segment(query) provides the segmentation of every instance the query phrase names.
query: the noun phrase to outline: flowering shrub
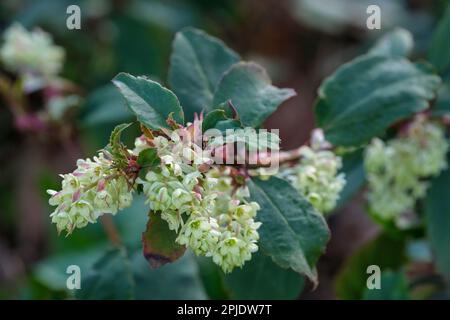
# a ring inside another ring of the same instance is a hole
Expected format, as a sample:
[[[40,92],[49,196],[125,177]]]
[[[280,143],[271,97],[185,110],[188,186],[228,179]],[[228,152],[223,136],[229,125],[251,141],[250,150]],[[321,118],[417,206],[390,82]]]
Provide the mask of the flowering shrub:
[[[399,229],[410,228],[415,224],[404,215],[413,212],[417,201],[425,197],[429,184],[425,179],[438,175],[447,167],[446,156],[448,149],[443,123],[426,110],[429,102],[435,97],[441,79],[428,68],[419,68],[403,57],[408,51],[407,42],[403,52],[394,52],[395,33],[386,37],[368,53],[338,69],[320,88],[316,111],[319,128],[313,132],[310,143],[292,151],[280,151],[278,134],[254,131],[285,100],[293,96],[293,90],[273,87],[264,70],[256,64],[240,61],[239,56],[221,42],[196,29],[186,29],[175,36],[169,79],[173,92],[148,78],[121,73],[113,81],[140,124],[141,134],[135,141],[134,150],[129,150],[120,140],[120,134],[128,125],[118,126],[111,135],[110,143],[95,161],[79,161],[73,174],[63,175],[62,191],[51,191],[50,204],[58,206],[51,217],[58,229],[70,232],[94,221],[104,213],[114,214],[131,203],[133,193],[144,193],[150,212],[150,220],[143,238],[145,256],[153,267],[177,260],[188,247],[197,255],[209,257],[227,273],[245,265],[260,248],[282,267],[289,267],[317,282],[314,264],[328,241],[328,230],[321,214],[331,213],[340,200],[340,195],[355,186],[346,186],[346,174],[343,170],[343,158],[363,147],[370,213],[384,221],[393,221]],[[383,141],[384,132],[400,120],[404,122],[395,138]],[[308,225],[296,224],[302,216],[313,221]],[[306,235],[314,231],[318,236],[315,240]],[[171,239],[162,246],[161,237]],[[378,94],[385,91],[389,101]],[[278,167],[268,167],[276,159]]]
[[[380,227],[382,233],[365,251],[345,264],[336,282],[340,296],[362,298],[365,284],[353,289],[346,281],[351,273],[364,274],[366,265],[354,265],[361,259],[371,260],[372,253],[392,245],[401,253],[385,265],[403,274],[404,256],[410,240],[426,241],[432,249],[436,270],[445,277],[450,277],[448,226],[450,176],[448,166],[449,66],[448,49],[439,44],[448,38],[449,11],[435,33],[425,62],[415,63],[409,59],[413,46],[412,35],[406,30],[398,29],[386,34],[366,53],[342,65],[320,85],[314,109],[316,126],[308,142],[294,150],[281,150],[279,132],[262,129],[266,120],[285,101],[296,96],[295,90],[273,86],[265,70],[256,63],[243,61],[240,56],[221,41],[197,29],[187,28],[177,33],[173,42],[167,87],[147,77],[120,73],[111,80],[135,121],[118,125],[110,134],[109,143],[92,158],[79,159],[73,172],[61,175],[61,188],[48,190],[50,206],[54,207],[50,217],[58,232],[70,235],[99,220],[108,228],[107,214],[115,215],[142,199],[148,218],[142,237],[142,254],[154,269],[178,260],[190,251],[195,254],[197,263],[215,275],[215,268],[220,267],[219,278],[232,285],[260,269],[279,281],[303,283],[303,276],[317,286],[319,278],[316,266],[331,236],[326,219],[361,190],[369,215]],[[8,101],[18,129],[26,133],[49,133],[48,127],[64,123],[68,109],[79,104],[79,93],[68,91],[68,83],[58,77],[64,62],[64,50],[54,44],[49,34],[40,30],[28,31],[16,23],[6,31],[0,53],[1,62],[7,72],[0,75],[0,90]],[[112,241],[116,248],[105,254],[93,268],[95,272],[85,280],[93,291],[87,290],[84,297],[95,298],[95,286],[102,282],[100,269],[113,270],[110,279],[127,277],[126,287],[132,292],[139,276],[129,244]],[[44,91],[44,107],[37,111],[21,102],[37,91]],[[122,135],[133,133],[134,146],[127,145]]]

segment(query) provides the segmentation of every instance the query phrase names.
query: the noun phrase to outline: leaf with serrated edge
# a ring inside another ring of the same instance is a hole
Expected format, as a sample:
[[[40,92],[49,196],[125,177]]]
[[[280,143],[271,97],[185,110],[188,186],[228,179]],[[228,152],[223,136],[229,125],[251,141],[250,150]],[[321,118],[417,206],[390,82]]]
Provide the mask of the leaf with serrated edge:
[[[173,92],[156,82],[144,77],[135,77],[129,74],[123,73],[119,73],[112,81],[124,97],[127,105],[133,111],[140,122],[152,129],[170,128],[166,121],[171,113],[174,120],[180,124],[184,124],[184,118],[183,111],[177,98]]]
[[[241,123],[245,126],[258,127],[286,100],[296,95],[295,90],[285,88],[283,89],[273,86],[269,77],[264,69],[257,64],[249,62],[239,62],[232,66],[224,75],[220,82],[214,95],[213,105],[217,106],[226,101],[230,101],[236,109],[239,115]]]
[[[193,119],[194,112],[198,113],[205,109],[211,108],[213,97],[217,84],[226,70],[232,65],[240,60],[239,56],[225,45],[222,41],[209,35],[202,31],[192,28],[186,28],[176,34],[173,44],[173,49],[170,61],[169,80],[171,87],[177,95],[185,109],[186,117],[189,121]]]
[[[292,269],[297,272],[305,275],[317,285],[318,280],[315,265],[319,257],[324,251],[330,235],[327,225],[323,217],[315,211],[311,204],[298,194],[297,190],[286,181],[272,176],[267,182],[256,178],[248,182],[252,200],[257,202],[261,208],[258,212],[257,220],[263,223],[259,229],[260,239],[259,243],[262,252],[272,257],[273,261],[282,267]]]

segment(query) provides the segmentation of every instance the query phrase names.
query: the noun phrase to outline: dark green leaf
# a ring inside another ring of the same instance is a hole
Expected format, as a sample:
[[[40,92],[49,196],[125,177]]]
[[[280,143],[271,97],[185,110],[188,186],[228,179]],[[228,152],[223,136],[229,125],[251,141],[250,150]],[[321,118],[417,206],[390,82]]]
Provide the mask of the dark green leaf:
[[[81,299],[134,299],[134,294],[135,282],[133,276],[133,272],[126,249],[122,248],[117,249],[113,249],[108,252],[97,262],[94,265],[87,277],[81,279],[81,289],[76,291],[76,298]]]
[[[123,73],[119,73],[112,81],[123,95],[125,99],[126,103],[135,114],[140,122],[152,129],[157,129],[169,127],[166,121],[171,113],[174,120],[181,124],[184,123],[183,111],[175,94],[166,88],[162,87],[160,84],[145,77],[135,77],[129,74]]]
[[[252,259],[245,264],[242,269],[236,269],[230,274],[225,276],[225,282],[230,291],[231,298],[236,299],[293,299],[297,298],[303,289],[304,285],[304,278],[297,273],[289,269],[284,269],[275,264],[270,257],[260,252],[258,252],[252,255]]]
[[[169,82],[172,88],[179,98],[185,110],[187,119],[192,120],[195,111],[198,113],[203,110],[211,108],[213,97],[216,87],[224,72],[232,65],[240,60],[239,56],[231,50],[220,40],[210,36],[202,31],[191,28],[187,28],[176,34],[173,44],[169,74]]]
[[[410,298],[406,276],[403,272],[393,272],[387,271],[381,273],[381,289],[371,289],[366,288],[363,295],[363,300],[409,300]]]
[[[435,257],[437,269],[450,280],[450,170],[448,169],[433,180],[430,188],[427,193],[425,204],[427,231],[431,246]]]
[[[369,54],[374,55],[379,55],[395,57],[406,57],[410,54],[413,49],[414,45],[413,37],[411,33],[407,30],[401,28],[397,28],[387,33],[373,46],[369,52]]]
[[[266,181],[255,179],[248,181],[252,200],[257,202],[261,207],[256,219],[263,223],[259,229],[260,237],[260,247],[262,252],[272,257],[273,261],[284,268],[290,268],[299,273],[304,274],[317,284],[317,276],[315,265],[319,257],[324,251],[329,238],[329,231],[326,223],[322,216],[304,199],[298,193],[287,181],[273,177]]]
[[[366,55],[357,58],[341,67],[319,87],[319,98],[316,104],[316,116],[319,126],[324,129],[327,139],[335,145],[352,146],[357,146],[369,141],[372,137],[382,134],[384,130],[396,122],[409,117],[415,113],[428,108],[428,101],[433,99],[440,83],[439,77],[428,73],[424,70],[404,59],[373,55]]]
[[[202,129],[204,133],[209,129],[213,128],[222,131],[226,131],[226,129],[230,129],[241,128],[242,126],[241,121],[237,120],[237,116],[231,106],[226,102],[217,107],[213,110],[206,114],[202,124]]]
[[[77,290],[77,298],[82,299],[127,299],[131,298],[138,299],[205,299],[206,297],[201,281],[198,274],[198,269],[195,260],[191,254],[187,254],[177,261],[158,269],[151,269],[145,259],[142,255],[141,250],[132,250],[127,254],[126,249],[115,249],[105,254],[95,265],[92,271],[81,280],[81,290]]]
[[[142,234],[143,250],[144,257],[148,260],[152,268],[157,268],[167,263],[173,262],[178,259],[184,254],[186,247],[178,244],[175,241],[177,235],[175,231],[169,229],[167,222],[161,218],[161,214],[150,211],[149,218],[146,231]]]
[[[220,267],[212,261],[210,257],[197,256],[196,259],[198,263],[201,278],[205,289],[207,293],[209,298],[215,300],[220,299],[222,300],[230,298],[229,290],[225,287],[224,274]]]
[[[194,299],[198,300],[207,298],[199,276],[199,271],[193,255],[189,252],[178,260],[161,268],[155,269],[151,269],[140,251],[133,253],[131,261],[133,270],[135,284],[135,299],[157,299],[161,300],[172,299]]]
[[[219,84],[214,96],[213,104],[217,106],[226,101],[231,101],[239,114],[240,120],[244,126],[259,127],[265,120],[270,115],[277,109],[282,102],[295,95],[295,91],[291,89],[281,89],[271,85],[271,81],[266,72],[262,67],[254,63],[241,62],[232,66],[225,74]]]
[[[207,131],[207,130],[215,127],[218,122],[227,120],[226,112],[225,111],[221,109],[217,109],[210,112],[206,115],[204,119],[202,124],[202,128],[203,132]]]
[[[367,278],[371,275],[367,273],[367,267],[371,265],[377,265],[382,270],[390,269],[395,270],[402,266],[406,259],[404,252],[405,244],[403,240],[399,239],[395,239],[385,234],[381,234],[380,236],[363,246],[351,256],[347,260],[342,267],[336,278],[335,287],[338,298],[345,299],[352,299],[359,300],[363,297],[363,293],[367,285]]]
[[[450,74],[450,12],[450,5],[449,5],[443,17],[433,35],[430,48],[428,54],[428,58],[431,63],[436,67],[440,74],[446,76],[446,79]]]
[[[137,162],[140,166],[145,167],[151,167],[159,163],[159,157],[158,157],[156,148],[149,148],[141,151],[138,156]]]
[[[67,290],[66,282],[69,275],[65,272],[70,265],[75,265],[79,266],[83,276],[83,270],[88,270],[104,253],[107,249],[107,244],[102,243],[83,250],[61,253],[60,254],[51,256],[40,262],[33,268],[33,275],[40,283],[53,290]]]
[[[432,109],[432,113],[433,115],[438,117],[445,116],[450,116],[450,84],[444,83],[439,90],[437,94],[437,97]]]

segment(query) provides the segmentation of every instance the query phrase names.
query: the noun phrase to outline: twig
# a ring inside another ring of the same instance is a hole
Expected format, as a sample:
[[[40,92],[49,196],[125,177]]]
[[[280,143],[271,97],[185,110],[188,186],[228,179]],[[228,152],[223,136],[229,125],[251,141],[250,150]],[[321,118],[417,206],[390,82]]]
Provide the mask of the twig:
[[[116,247],[120,247],[122,245],[122,241],[119,233],[117,229],[111,216],[109,215],[104,215],[100,217],[100,218],[103,228],[108,238],[112,245]]]

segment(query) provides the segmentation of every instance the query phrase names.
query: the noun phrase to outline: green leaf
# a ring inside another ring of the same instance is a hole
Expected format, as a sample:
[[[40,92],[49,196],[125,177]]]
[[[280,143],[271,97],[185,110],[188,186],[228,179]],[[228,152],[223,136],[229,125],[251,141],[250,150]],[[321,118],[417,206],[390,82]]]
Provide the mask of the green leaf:
[[[397,28],[382,36],[371,49],[368,54],[375,55],[379,55],[395,57],[405,57],[409,56],[412,51],[414,46],[414,42],[412,34],[409,31],[402,28]]]
[[[112,81],[125,98],[126,103],[135,114],[140,122],[152,129],[168,128],[167,119],[171,113],[174,120],[181,124],[184,123],[183,111],[175,94],[158,83],[147,78],[143,77],[135,77],[129,74],[123,73],[119,73]]]
[[[189,252],[178,260],[161,268],[155,269],[151,269],[141,252],[137,251],[132,256],[131,260],[135,284],[135,298],[140,299],[171,300],[178,299],[199,300],[207,298],[199,274],[199,270],[193,255]]]
[[[220,105],[205,115],[202,125],[202,129],[204,133],[205,132],[210,129],[214,128],[224,132],[228,129],[232,129],[241,128],[242,126],[241,122],[237,119],[237,115],[234,114],[235,112],[229,104],[230,103],[226,102]]]
[[[301,275],[289,269],[284,269],[275,264],[270,257],[260,252],[258,252],[252,255],[252,259],[245,264],[243,268],[234,270],[231,274],[225,276],[225,283],[229,290],[232,299],[293,299],[297,298],[303,289],[304,285],[304,279]]]
[[[433,35],[430,48],[428,54],[428,60],[437,68],[438,72],[446,78],[450,77],[450,15],[450,5],[449,5],[443,17]]]
[[[373,55],[366,55],[357,58],[341,67],[321,85],[318,92],[319,96],[315,109],[317,122],[324,130],[328,140],[335,145],[350,146],[357,146],[367,142],[373,137],[381,134],[390,126],[398,121],[409,117],[415,113],[426,109],[429,105],[428,101],[433,99],[440,83],[440,78],[425,71],[425,68],[417,66],[404,59]]]
[[[444,116],[450,116],[450,84],[444,83],[440,88],[437,94],[437,97],[435,102],[432,108],[432,115],[435,116],[439,117]]]
[[[194,112],[200,113],[203,109],[210,109],[212,103],[215,90],[218,83],[225,71],[232,65],[240,60],[239,56],[225,45],[222,41],[208,35],[202,31],[191,28],[187,28],[176,34],[173,44],[173,50],[170,61],[169,78],[170,85],[179,98],[185,110],[187,119],[192,121]]]
[[[427,193],[427,196],[425,200],[425,205],[427,232],[434,255],[436,261],[437,269],[450,280],[450,171],[448,168],[432,181],[431,186]]]
[[[200,275],[203,285],[207,293],[209,298],[215,300],[222,300],[229,299],[230,295],[227,288],[225,286],[225,282],[223,276],[223,272],[219,266],[213,262],[210,257],[197,256],[196,259],[199,267]]]
[[[207,130],[215,127],[218,123],[222,121],[226,121],[228,118],[224,109],[217,109],[208,113],[205,117],[202,124],[202,128],[203,132],[207,131]]]
[[[138,156],[137,162],[140,166],[145,167],[152,167],[158,164],[160,158],[158,157],[156,148],[149,148],[141,151]]]
[[[343,155],[343,165],[340,171],[341,172],[345,173],[346,182],[344,187],[340,194],[335,210],[343,206],[361,189],[365,182],[365,174],[363,158],[363,150],[362,149]]]
[[[142,234],[143,250],[144,257],[148,260],[152,268],[157,268],[167,263],[173,262],[178,259],[184,254],[186,247],[178,244],[175,241],[177,235],[175,231],[169,229],[167,222],[161,218],[161,214],[150,211],[149,218],[146,231]]]
[[[151,269],[142,254],[140,250],[127,250],[123,248],[119,248],[106,253],[95,265],[93,269],[86,275],[82,272],[81,290],[77,290],[76,295],[78,299],[176,299],[205,299],[206,297],[198,272],[197,264],[191,254],[187,254],[177,261],[162,268],[156,269]]]
[[[366,268],[371,265],[375,265],[379,266],[381,270],[391,269],[396,271],[406,260],[404,252],[405,245],[404,240],[393,238],[386,234],[381,234],[376,238],[363,246],[351,256],[347,260],[343,265],[336,278],[335,285],[335,290],[338,298],[342,299],[359,300],[363,297],[363,293],[367,285],[367,279],[369,275]]]
[[[381,279],[380,281],[381,285],[380,289],[371,289],[366,288],[363,295],[363,300],[409,300],[410,298],[406,276],[403,272],[395,272],[387,271],[381,273]]]
[[[275,263],[284,268],[289,268],[310,278],[313,282],[317,284],[317,276],[315,265],[319,257],[324,251],[330,235],[327,225],[323,217],[304,199],[297,192],[287,181],[274,177],[268,180],[253,179],[248,183],[252,200],[257,202],[261,207],[256,219],[262,223],[259,230],[261,251],[271,257]]]
[[[124,146],[121,141],[121,135],[123,131],[131,125],[131,123],[125,123],[123,124],[117,125],[111,133],[109,142],[109,146],[111,150],[111,154],[113,157],[114,163],[120,167],[126,166],[127,162],[127,152]]]
[[[36,280],[41,284],[53,290],[68,290],[66,284],[68,275],[66,272],[68,266],[73,265],[79,266],[82,272],[89,269],[104,253],[108,247],[104,242],[100,244],[92,245],[88,248],[82,250],[69,252],[61,252],[63,253],[53,255],[40,262],[34,266],[32,273]]]
[[[133,299],[135,283],[133,276],[133,272],[126,249],[122,248],[115,248],[106,253],[100,260],[95,263],[92,269],[86,278],[82,278],[81,285],[81,289],[77,290],[76,297],[79,299],[106,299],[110,300],[123,299]]]
[[[293,89],[281,89],[271,85],[271,81],[266,72],[262,67],[254,63],[241,62],[232,66],[225,74],[219,84],[217,90],[214,95],[213,105],[219,105],[224,102],[230,100],[233,104],[238,112],[241,121],[244,126],[259,127],[265,120],[270,115],[278,108],[281,103],[296,94]]]

